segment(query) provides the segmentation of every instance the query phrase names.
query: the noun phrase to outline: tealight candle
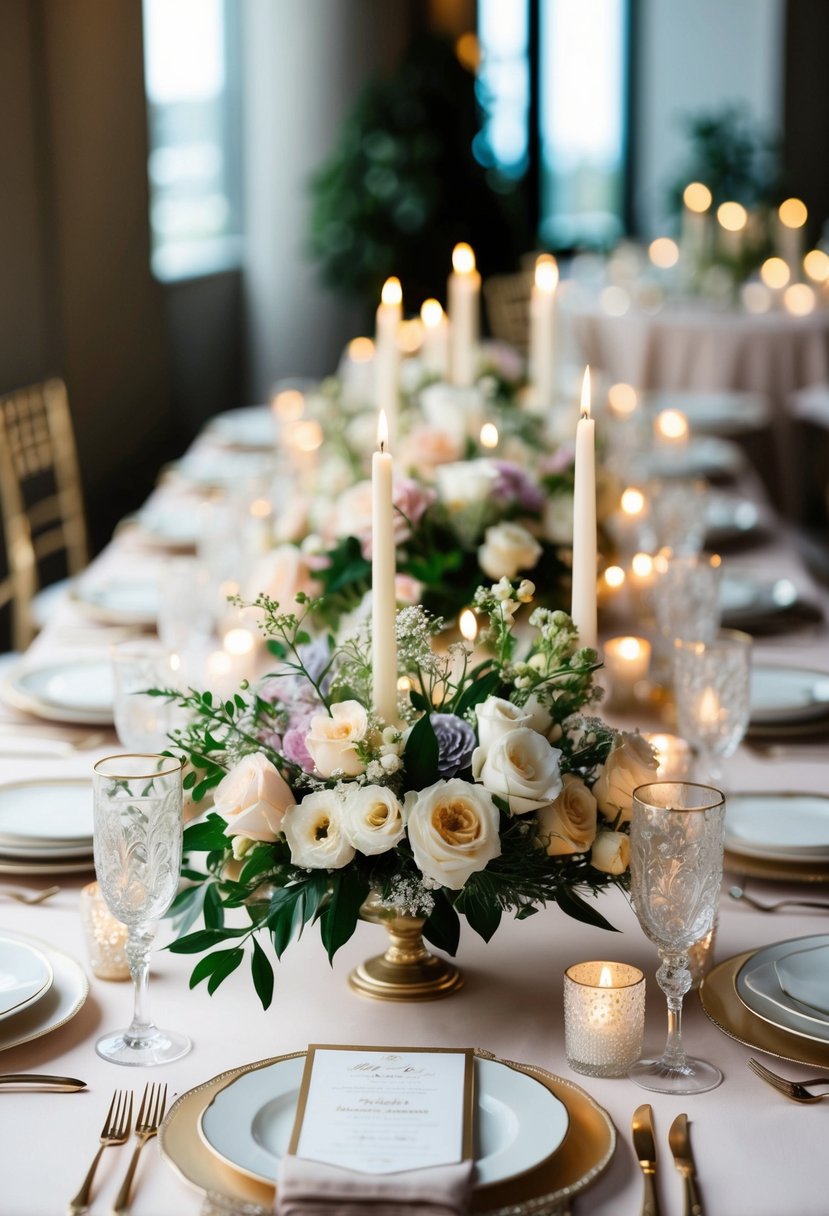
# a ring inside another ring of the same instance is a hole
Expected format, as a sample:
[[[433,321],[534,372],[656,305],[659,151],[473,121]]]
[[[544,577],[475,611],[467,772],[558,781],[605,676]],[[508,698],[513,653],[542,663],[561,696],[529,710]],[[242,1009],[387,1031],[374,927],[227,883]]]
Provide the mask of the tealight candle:
[[[617,707],[629,705],[636,700],[637,685],[647,678],[650,665],[651,645],[645,638],[630,636],[610,638],[603,645],[604,664],[610,679],[611,703]]]
[[[629,1068],[641,1055],[644,1026],[645,1002],[645,977],[639,968],[616,962],[583,962],[569,967],[564,974],[565,1051],[570,1068],[580,1073],[597,1077],[625,1077]]]
[[[654,732],[643,734],[646,740],[655,751],[658,765],[654,781],[672,781],[685,780],[690,776],[693,764],[692,750],[686,740],[679,736],[667,733]]]
[[[655,438],[660,445],[675,447],[681,447],[688,443],[689,435],[689,427],[686,415],[680,410],[671,408],[660,411],[655,420],[654,427]]]
[[[744,236],[748,220],[748,213],[742,204],[732,201],[722,202],[717,211],[717,220],[720,227],[719,240],[723,252],[728,256],[735,259],[742,255]]]
[[[777,214],[776,246],[781,257],[788,265],[793,274],[799,274],[803,253],[805,223],[808,218],[808,211],[804,203],[796,198],[788,198],[780,204]]]
[[[98,882],[91,882],[81,889],[81,915],[92,972],[101,980],[124,981],[131,977],[125,950],[128,931],[127,926],[114,917],[103,899]]]
[[[706,254],[707,250],[709,219],[709,211],[713,200],[710,189],[704,184],[699,182],[690,182],[683,191],[683,207],[680,246],[683,258],[694,270]]]
[[[448,323],[446,315],[438,299],[431,298],[424,301],[421,307],[420,316],[423,329],[421,355],[424,366],[429,372],[441,378],[446,378],[448,367]]]

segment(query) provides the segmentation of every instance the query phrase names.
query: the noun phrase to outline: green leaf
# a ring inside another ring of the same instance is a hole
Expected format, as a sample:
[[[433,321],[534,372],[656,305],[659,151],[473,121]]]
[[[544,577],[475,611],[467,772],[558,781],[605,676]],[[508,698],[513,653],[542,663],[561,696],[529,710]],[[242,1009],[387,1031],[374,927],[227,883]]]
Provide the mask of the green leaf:
[[[271,868],[274,864],[274,857],[271,849],[266,843],[255,848],[249,853],[239,876],[240,885],[248,884],[255,878]]]
[[[213,882],[206,888],[203,909],[203,916],[206,929],[222,929],[224,925],[224,911],[218,886]]]
[[[185,954],[202,952],[230,938],[245,936],[248,930],[244,928],[234,929],[224,928],[220,929],[204,929],[173,941],[167,948],[172,952]]]
[[[359,911],[369,892],[369,883],[353,870],[346,869],[334,872],[331,876],[332,893],[330,901],[320,917],[320,927],[321,937],[331,963],[338,949],[353,935],[359,918]]]
[[[423,694],[413,689],[409,695],[413,708],[423,713],[428,712],[431,707],[429,702]]]
[[[207,985],[208,993],[212,995],[223,981],[240,965],[244,957],[244,950],[240,947],[236,947],[230,950],[219,952],[225,957],[213,970]]]
[[[456,907],[464,914],[471,928],[476,932],[487,942],[491,939],[499,926],[502,914],[501,909],[494,901],[490,902],[469,890],[461,893],[456,903]]]
[[[186,773],[182,781],[182,788],[185,790],[189,790],[195,785],[197,778],[196,772],[192,770]]]
[[[478,680],[468,685],[453,708],[453,712],[459,717],[463,717],[469,709],[484,701],[495,692],[501,683],[501,675],[497,671],[492,671]]]
[[[287,656],[288,650],[284,643],[272,638],[267,641],[266,646],[267,650],[273,655],[278,658],[283,659]]]
[[[531,916],[536,914],[539,909],[535,906],[531,904],[525,904],[519,908],[515,915],[515,919],[520,921],[528,919]]]
[[[415,723],[406,742],[405,757],[406,789],[421,790],[437,782],[439,778],[438,766],[439,756],[439,745],[429,715],[425,714]]]
[[[274,986],[274,975],[272,965],[256,939],[252,937],[253,951],[251,959],[251,969],[254,986],[263,1008],[268,1009],[272,1001]]]
[[[224,956],[234,951],[215,951],[199,960],[190,976],[189,985],[191,989],[210,976],[219,965],[223,962]]]
[[[423,936],[434,946],[453,956],[457,953],[460,935],[460,921],[454,907],[442,890],[434,891],[435,902],[432,912],[423,927]]]
[[[270,930],[273,947],[277,958],[281,959],[282,955],[292,939],[293,923],[293,904],[279,909],[273,913],[269,913],[265,922]]]
[[[615,932],[618,931],[601,913],[589,904],[573,889],[561,888],[555,894],[556,901],[563,912],[580,922]]]
[[[225,712],[229,718],[233,718],[235,710],[235,706],[233,700],[227,700],[224,706]]]
[[[234,700],[236,707],[240,710],[244,711],[246,708],[246,703],[244,699],[237,693],[234,696]]]
[[[225,820],[215,812],[211,812],[206,820],[192,824],[185,829],[183,835],[183,849],[185,853],[191,850],[200,851],[207,851],[218,848],[226,848],[229,842],[224,831],[226,824]]]

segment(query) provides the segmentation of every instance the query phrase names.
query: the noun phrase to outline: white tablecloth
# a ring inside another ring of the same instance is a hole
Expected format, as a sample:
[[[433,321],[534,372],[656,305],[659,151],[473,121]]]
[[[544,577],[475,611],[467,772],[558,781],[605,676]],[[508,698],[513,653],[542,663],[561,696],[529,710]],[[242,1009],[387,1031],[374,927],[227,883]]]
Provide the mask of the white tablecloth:
[[[822,1216],[827,1210],[825,1175],[826,1111],[794,1105],[770,1090],[745,1067],[752,1052],[724,1035],[707,1020],[695,995],[688,997],[685,1030],[688,1048],[718,1063],[726,1078],[713,1092],[684,1099],[652,1095],[625,1080],[582,1079],[566,1066],[563,1041],[562,972],[573,961],[616,958],[642,966],[648,976],[647,1046],[660,1048],[665,1034],[665,1003],[653,977],[657,959],[621,894],[604,897],[601,908],[621,932],[612,934],[580,925],[552,908],[525,922],[505,921],[489,946],[464,927],[459,958],[467,983],[457,995],[430,1004],[402,1005],[373,1002],[352,994],[345,983],[350,967],[385,946],[383,930],[363,924],[330,968],[314,930],[289,949],[278,969],[276,994],[270,1011],[261,1011],[246,968],[239,969],[211,999],[203,985],[190,992],[187,981],[192,960],[161,952],[154,956],[150,995],[158,1023],[189,1032],[195,1043],[190,1056],[152,1074],[178,1094],[230,1067],[307,1046],[308,1042],[478,1046],[505,1058],[537,1064],[580,1084],[609,1111],[619,1132],[619,1146],[607,1173],[574,1204],[576,1212],[612,1216],[639,1211],[642,1184],[629,1139],[630,1116],[637,1105],[650,1101],[654,1107],[660,1159],[659,1188],[664,1216],[678,1216],[683,1210],[682,1187],[667,1149],[667,1131],[677,1112],[688,1112],[707,1212],[728,1214]],[[139,1091],[147,1076],[103,1062],[94,1052],[94,1039],[104,1030],[126,1024],[131,1008],[131,988],[91,978],[91,995],[81,1012],[61,1030],[1,1055],[0,1072],[41,1071],[81,1076],[90,1090],[76,1095],[0,1093],[0,1211],[6,1216],[39,1216],[63,1210],[87,1169],[114,1086],[132,1085]],[[61,878],[61,894],[40,907],[28,908],[0,899],[0,927],[38,935],[87,964],[77,904],[83,879]],[[826,915],[817,913],[762,915],[722,897],[716,958],[797,935],[825,931]],[[734,788],[826,790],[829,767],[823,748],[765,760],[743,748],[730,765]],[[203,1199],[159,1160],[155,1143],[145,1149],[133,1201],[134,1216],[197,1216]],[[757,644],[758,655],[825,664],[827,632],[825,628]],[[1,780],[35,774],[87,773],[96,754],[86,752],[65,760],[0,759]],[[785,537],[728,562],[790,575],[809,588]],[[92,1211],[107,1212],[129,1160],[125,1150],[109,1150],[101,1162]],[[69,609],[35,645],[42,655],[77,645]],[[774,897],[796,890],[751,883],[758,894]],[[116,541],[106,560],[117,562],[127,539]],[[782,1065],[780,1069],[803,1077],[814,1070]],[[0,887],[46,885],[46,880],[29,880]]]

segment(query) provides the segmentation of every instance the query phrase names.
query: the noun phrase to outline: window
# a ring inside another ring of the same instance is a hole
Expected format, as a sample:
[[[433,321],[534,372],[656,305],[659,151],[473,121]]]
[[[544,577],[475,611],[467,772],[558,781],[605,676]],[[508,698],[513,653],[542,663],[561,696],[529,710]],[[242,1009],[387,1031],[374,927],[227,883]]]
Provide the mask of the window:
[[[241,249],[242,211],[240,162],[241,128],[238,89],[239,34],[237,21],[238,7],[229,0],[143,0],[146,90],[148,109],[150,148],[148,165],[153,272],[161,279],[173,279],[217,271],[239,263]]]
[[[478,93],[486,117],[474,150],[479,160],[509,178],[525,177],[534,193],[538,234],[542,243],[554,248],[611,244],[622,235],[626,157],[629,0],[478,0],[478,31],[482,54]]]

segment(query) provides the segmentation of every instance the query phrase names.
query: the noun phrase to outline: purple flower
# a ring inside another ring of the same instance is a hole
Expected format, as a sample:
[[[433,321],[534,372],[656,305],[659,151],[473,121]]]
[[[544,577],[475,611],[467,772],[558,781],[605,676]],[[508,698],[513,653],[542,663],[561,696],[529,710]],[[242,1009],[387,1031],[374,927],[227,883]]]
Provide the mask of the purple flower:
[[[493,487],[493,497],[502,503],[517,503],[523,510],[540,512],[544,505],[544,495],[540,488],[526,471],[520,466],[512,462],[498,460],[493,462],[497,474]]]
[[[451,778],[470,765],[476,742],[474,731],[466,721],[453,714],[431,713],[430,720],[436,735],[439,749],[438,764],[438,773],[441,778]]]
[[[283,739],[282,753],[287,761],[300,767],[306,772],[314,772],[314,762],[307,749],[305,742],[307,730],[296,727],[290,727],[286,732]]]
[[[575,456],[574,445],[569,441],[560,445],[558,449],[550,454],[543,457],[539,463],[539,470],[544,475],[562,474],[571,471],[574,464]]]

